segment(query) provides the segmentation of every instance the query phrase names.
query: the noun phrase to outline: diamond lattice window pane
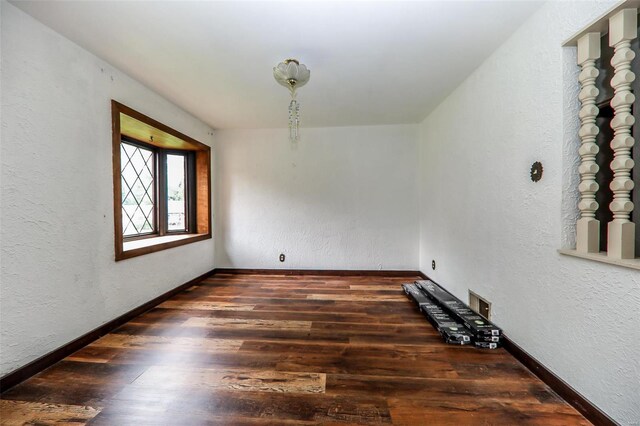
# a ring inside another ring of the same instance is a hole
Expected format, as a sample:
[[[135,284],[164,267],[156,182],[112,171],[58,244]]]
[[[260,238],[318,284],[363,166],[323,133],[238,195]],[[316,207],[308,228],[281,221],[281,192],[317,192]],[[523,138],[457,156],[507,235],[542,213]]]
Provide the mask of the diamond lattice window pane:
[[[123,225],[123,236],[132,236],[155,232],[155,224],[154,217],[155,213],[154,174],[154,152],[148,149],[125,143],[121,143],[122,207]]]
[[[137,176],[135,170],[129,161],[123,168],[121,172],[121,174],[122,178],[128,182],[134,182]],[[124,198],[124,193],[123,196]]]

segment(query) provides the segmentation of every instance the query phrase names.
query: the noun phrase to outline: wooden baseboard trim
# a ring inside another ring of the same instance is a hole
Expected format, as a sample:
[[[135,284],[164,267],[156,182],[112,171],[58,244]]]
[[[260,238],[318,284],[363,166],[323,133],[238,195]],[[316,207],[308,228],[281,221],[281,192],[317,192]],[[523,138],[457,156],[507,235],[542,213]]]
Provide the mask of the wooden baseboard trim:
[[[232,268],[217,268],[213,271],[213,275],[218,274],[232,274],[239,275],[243,274],[260,275],[313,275],[336,276],[388,276],[409,277],[422,276],[421,272],[417,271],[403,270],[332,270],[298,269],[254,269]]]
[[[428,276],[421,271],[417,271],[417,274],[425,280],[430,279]]]
[[[209,276],[215,271],[211,270],[145,303],[122,315],[108,322],[64,345],[54,350],[0,378],[0,393],[6,391],[27,379],[33,376],[89,344],[127,322],[151,309],[182,291],[195,285]]]
[[[599,426],[619,425],[614,420],[570,386],[523,349],[503,334],[503,347],[522,364],[545,383],[563,399],[571,405],[593,424]]]

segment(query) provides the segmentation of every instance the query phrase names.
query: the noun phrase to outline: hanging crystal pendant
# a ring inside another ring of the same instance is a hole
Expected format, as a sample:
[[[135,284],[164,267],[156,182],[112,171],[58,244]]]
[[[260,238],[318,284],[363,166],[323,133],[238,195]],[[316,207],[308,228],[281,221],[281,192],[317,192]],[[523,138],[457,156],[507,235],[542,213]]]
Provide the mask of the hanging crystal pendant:
[[[291,142],[299,142],[299,123],[300,119],[299,112],[299,106],[298,102],[294,99],[292,99],[289,106],[289,138]]]
[[[299,142],[300,106],[296,99],[296,89],[306,84],[309,80],[310,76],[310,72],[305,65],[301,64],[295,59],[287,59],[273,68],[274,77],[278,83],[288,88],[292,97],[289,107],[289,138],[291,142]]]

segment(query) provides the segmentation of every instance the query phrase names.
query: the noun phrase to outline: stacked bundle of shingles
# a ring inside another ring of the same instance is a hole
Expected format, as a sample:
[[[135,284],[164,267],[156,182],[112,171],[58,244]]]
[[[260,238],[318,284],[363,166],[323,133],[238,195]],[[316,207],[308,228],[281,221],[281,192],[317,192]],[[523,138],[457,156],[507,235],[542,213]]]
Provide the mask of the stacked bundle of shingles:
[[[492,349],[499,347],[501,342],[501,329],[473,311],[465,304],[431,280],[420,280],[410,284],[403,284],[402,286],[406,294],[417,303],[420,309],[429,321],[442,335],[446,343],[461,345],[473,344],[477,347]]]

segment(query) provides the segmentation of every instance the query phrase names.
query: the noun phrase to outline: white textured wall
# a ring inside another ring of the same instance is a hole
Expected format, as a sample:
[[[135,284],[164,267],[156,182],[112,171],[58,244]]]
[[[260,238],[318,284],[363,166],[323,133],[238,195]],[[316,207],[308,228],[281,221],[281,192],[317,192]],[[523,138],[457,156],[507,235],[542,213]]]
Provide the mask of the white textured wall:
[[[209,240],[115,263],[114,256],[111,125],[110,100],[113,98],[205,143],[211,143],[210,128],[117,70],[41,24],[8,3],[1,2],[2,96],[0,232],[1,276],[0,320],[1,324],[1,375],[13,370],[135,307],[211,269],[214,263],[214,242]]]
[[[573,230],[570,224],[577,211],[576,193],[570,188],[577,180],[575,169],[577,158],[577,94],[575,50],[560,47],[563,41],[609,8],[611,3],[590,3],[548,2],[434,111],[422,122],[420,149],[420,269],[466,301],[468,288],[492,301],[493,318],[513,340],[581,393],[622,424],[637,424],[640,420],[640,272],[633,270],[559,255],[556,250],[571,243]],[[529,180],[529,167],[535,161],[542,161],[545,170],[542,182],[534,183]],[[437,260],[437,270],[431,270],[431,259]]]
[[[416,269],[418,265],[417,164],[418,125],[320,128],[302,128],[302,141],[293,149],[285,129],[241,130],[224,130],[216,132],[217,225],[216,254],[216,267],[261,268],[343,269]],[[287,256],[283,264],[277,260],[281,252]],[[283,119],[286,119],[286,104],[282,104]],[[304,104],[301,113],[304,120]]]

